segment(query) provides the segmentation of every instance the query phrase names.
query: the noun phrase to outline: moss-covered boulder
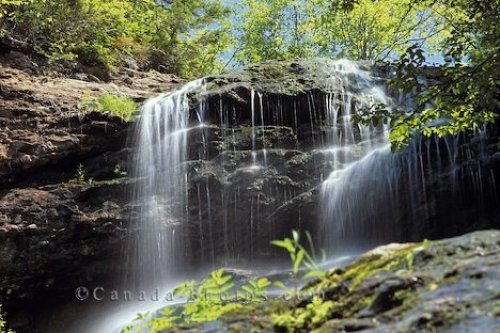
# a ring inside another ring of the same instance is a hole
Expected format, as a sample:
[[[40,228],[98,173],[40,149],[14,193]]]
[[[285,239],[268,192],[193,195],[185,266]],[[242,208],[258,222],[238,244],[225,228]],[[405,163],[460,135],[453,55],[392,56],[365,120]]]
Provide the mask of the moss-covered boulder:
[[[308,285],[307,290],[317,296],[306,298],[300,302],[287,302],[275,299],[262,303],[246,304],[226,313],[216,320],[198,325],[180,325],[164,332],[261,332],[470,332],[497,332],[500,326],[500,231],[488,230],[444,240],[405,244],[393,244],[377,248],[363,255],[344,268],[334,268],[329,271],[326,279]]]

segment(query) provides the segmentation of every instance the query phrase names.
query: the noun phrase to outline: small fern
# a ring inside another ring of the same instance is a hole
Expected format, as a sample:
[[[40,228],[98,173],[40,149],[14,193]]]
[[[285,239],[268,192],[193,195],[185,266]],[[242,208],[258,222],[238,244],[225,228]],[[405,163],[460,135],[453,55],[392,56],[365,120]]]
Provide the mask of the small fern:
[[[292,238],[286,238],[282,240],[275,240],[270,243],[284,249],[288,252],[292,263],[292,267],[291,274],[293,285],[292,289],[286,286],[283,282],[279,281],[274,282],[274,285],[282,289],[285,293],[285,294],[293,299],[295,305],[299,294],[298,284],[299,277],[299,273],[302,267],[305,267],[307,270],[300,278],[304,280],[313,279],[326,279],[326,272],[321,269],[319,265],[311,235],[307,232],[305,233],[308,241],[309,249],[308,251],[300,242],[300,234],[294,230],[292,232]],[[324,252],[322,256],[324,261],[325,256]]]
[[[267,278],[261,278],[259,279],[252,279],[247,282],[248,283],[244,285],[240,288],[244,291],[242,292],[247,295],[248,300],[256,302],[262,301],[266,300],[267,292],[266,288],[272,284]]]
[[[235,284],[231,281],[233,277],[226,273],[224,269],[220,269],[210,273],[202,282],[198,284],[193,280],[185,282],[174,290],[174,296],[185,296],[188,302],[183,306],[182,318],[185,323],[196,323],[209,321],[217,319],[222,315],[227,312],[243,306],[234,302],[225,301],[225,296],[230,290],[234,288]]]

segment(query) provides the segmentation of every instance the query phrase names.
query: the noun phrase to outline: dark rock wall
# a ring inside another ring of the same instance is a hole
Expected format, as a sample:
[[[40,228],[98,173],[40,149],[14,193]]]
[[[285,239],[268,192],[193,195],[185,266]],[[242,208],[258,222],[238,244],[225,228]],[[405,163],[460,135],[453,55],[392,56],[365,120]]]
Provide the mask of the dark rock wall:
[[[321,71],[314,73],[321,66],[316,62],[292,62],[251,66],[243,71],[208,79],[208,86],[201,96],[193,96],[194,105],[191,118],[194,127],[199,121],[197,101],[206,105],[204,122],[209,125],[191,131],[189,139],[189,217],[184,236],[187,240],[186,256],[196,264],[211,262],[218,265],[241,261],[275,258],[277,254],[269,242],[289,235],[292,229],[310,230],[319,240],[322,235],[318,227],[319,197],[320,185],[333,169],[332,159],[321,150],[330,146],[332,131],[327,123],[326,96],[332,92],[324,80],[327,74]],[[382,205],[362,221],[356,221],[364,230],[353,229],[347,232],[346,239],[360,239],[369,247],[393,241],[417,241],[426,238],[436,239],[453,236],[474,230],[500,226],[499,198],[500,194],[496,184],[500,171],[498,155],[498,133],[493,125],[480,134],[474,133],[461,134],[458,138],[432,139],[419,139],[404,152],[400,152],[396,168],[399,175],[394,197],[381,198]],[[252,143],[252,89],[254,98],[255,148]],[[256,157],[263,168],[252,169],[252,149],[257,149]]]
[[[36,332],[37,322],[44,320],[52,306],[74,300],[74,291],[77,286],[91,284],[106,284],[118,275],[121,252],[126,234],[129,195],[127,174],[130,149],[127,141],[129,124],[108,113],[82,111],[78,107],[82,94],[91,92],[97,96],[106,90],[139,100],[170,87],[169,77],[148,78],[137,75],[137,85],[129,86],[118,80],[112,83],[102,83],[78,80],[40,72],[14,69],[2,57],[0,68],[0,300],[8,313],[9,322],[20,332]],[[82,180],[77,179],[77,168],[82,164]],[[18,60],[33,63],[26,56],[18,54]]]

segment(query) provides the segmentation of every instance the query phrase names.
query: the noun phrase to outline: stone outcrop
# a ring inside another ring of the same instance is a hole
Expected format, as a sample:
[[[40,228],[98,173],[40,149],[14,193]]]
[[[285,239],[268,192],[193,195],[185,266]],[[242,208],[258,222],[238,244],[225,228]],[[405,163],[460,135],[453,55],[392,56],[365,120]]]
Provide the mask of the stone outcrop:
[[[500,308],[498,300],[500,296],[500,231],[487,230],[468,234],[460,237],[429,242],[386,245],[367,252],[346,267],[330,269],[326,279],[309,285],[309,294],[314,292],[322,297],[321,303],[312,304],[311,298],[305,298],[296,305],[291,301],[276,300],[248,305],[223,315],[220,319],[199,325],[181,325],[165,332],[195,332],[201,330],[207,332],[312,332],[496,332],[500,327]],[[324,302],[330,302],[326,311],[319,310]],[[287,321],[277,320],[278,316],[289,316]]]
[[[202,262],[222,256],[227,259],[240,258],[272,258],[275,254],[268,241],[286,237],[292,229],[310,230],[319,239],[318,222],[320,186],[334,168],[342,167],[342,160],[335,167],[328,151],[331,126],[327,125],[326,96],[337,93],[338,86],[332,83],[331,69],[340,64],[325,60],[270,62],[251,66],[222,75],[206,78],[207,85],[200,93],[192,95],[193,107],[191,118],[194,127],[198,122],[198,104],[203,102],[206,107],[204,116],[207,127],[191,129],[189,139],[189,224],[186,237],[191,240],[188,259]],[[481,135],[465,134],[456,139],[420,140],[401,154],[398,171],[400,180],[394,190],[398,198],[396,215],[386,211],[395,208],[388,203],[362,223],[376,234],[379,222],[389,231],[379,238],[367,233],[366,246],[372,246],[386,242],[448,237],[475,230],[500,226],[500,211],[496,203],[500,196],[495,180],[500,178],[500,162],[497,130],[493,126]],[[374,83],[383,83],[382,71],[368,64],[360,64],[360,69],[375,73]],[[256,157],[263,168],[248,168]],[[355,100],[358,87],[353,86],[350,92]],[[251,131],[253,103],[255,132]]]
[[[178,79],[171,76],[152,73],[129,72],[106,83],[77,72],[62,74],[54,71],[52,67],[44,67],[27,56],[14,52],[3,56],[0,69],[0,303],[5,303],[12,326],[31,331],[35,314],[28,310],[37,303],[42,317],[47,306],[60,303],[72,298],[75,285],[98,279],[105,282],[108,275],[116,275],[115,268],[108,263],[120,253],[125,235],[128,196],[127,177],[129,154],[127,137],[130,125],[111,113],[82,110],[79,105],[83,93],[98,96],[104,92],[130,97],[139,102],[150,96],[169,89]]]

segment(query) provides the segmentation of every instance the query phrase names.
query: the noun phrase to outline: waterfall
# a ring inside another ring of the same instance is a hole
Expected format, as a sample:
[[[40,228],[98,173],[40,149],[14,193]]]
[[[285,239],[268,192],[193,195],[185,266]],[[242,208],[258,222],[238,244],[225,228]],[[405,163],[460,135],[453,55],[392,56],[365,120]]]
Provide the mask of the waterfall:
[[[372,112],[381,104],[389,110],[408,106],[405,98],[394,98],[385,90],[385,78],[368,65],[344,60],[309,61],[291,61],[267,71],[258,65],[230,74],[193,81],[171,92],[146,101],[135,124],[135,170],[132,178],[134,213],[129,229],[130,239],[126,254],[127,278],[126,287],[134,291],[175,286],[180,280],[195,279],[212,269],[224,267],[269,271],[289,266],[281,251],[269,245],[270,241],[290,236],[291,230],[310,231],[315,237],[316,248],[326,250],[331,259],[338,255],[353,254],[386,242],[421,240],[425,238],[453,236],[464,231],[464,221],[472,220],[470,214],[482,214],[486,225],[498,225],[499,208],[498,171],[485,166],[488,159],[499,158],[487,154],[487,129],[480,128],[475,140],[481,144],[466,141],[464,136],[428,139],[416,137],[404,151],[395,153],[390,150],[387,124],[361,125],[353,122],[353,116],[360,112]],[[137,312],[157,310],[165,304],[139,301],[113,317],[106,313],[104,323],[84,332],[118,332],[117,327],[130,323]]]
[[[247,114],[238,114],[234,105],[229,105],[222,100],[207,102],[198,96],[206,94],[208,84],[206,79],[193,81],[172,92],[149,100],[144,104],[136,125],[135,185],[134,201],[137,206],[133,234],[128,253],[131,279],[138,288],[156,286],[185,268],[187,263],[197,257],[200,262],[220,262],[219,258],[237,258],[246,252],[249,259],[261,256],[261,252],[271,239],[281,237],[284,231],[270,224],[275,208],[301,194],[276,161],[288,154],[290,148],[302,146],[299,139],[312,144],[311,149],[324,156],[333,171],[323,185],[322,206],[325,235],[336,234],[349,222],[338,218],[337,205],[345,205],[352,171],[360,169],[359,163],[368,163],[378,151],[387,150],[387,125],[369,126],[353,124],[352,115],[362,110],[371,109],[380,104],[390,106],[392,101],[385,92],[382,80],[354,62],[341,60],[328,63],[323,69],[325,93],[316,94],[311,91],[287,100],[280,96],[267,95],[266,91],[250,85],[247,100]],[[289,148],[271,144],[279,132],[288,129],[293,133]],[[214,142],[224,147],[216,159],[210,156]],[[249,132],[249,142],[247,148],[236,138]],[[345,207],[363,214],[363,210],[351,203]],[[216,176],[221,180],[220,186],[212,186],[211,179]],[[309,126],[308,134],[302,133],[302,124]],[[331,215],[340,228],[331,226]],[[292,104],[294,113],[287,112]]]
[[[332,149],[333,162],[342,159],[321,186],[319,207],[320,213],[318,233],[322,245],[332,255],[359,253],[381,244],[396,242],[418,241],[433,234],[456,234],[462,228],[453,221],[454,209],[459,212],[464,210],[463,194],[473,194],[474,202],[465,203],[479,208],[479,212],[487,211],[484,202],[484,192],[496,193],[495,178],[490,171],[490,177],[481,176],[482,169],[481,162],[489,160],[485,151],[485,128],[479,128],[471,141],[476,143],[467,142],[459,135],[433,139],[415,135],[407,148],[397,152],[391,152],[387,134],[388,128],[384,126],[382,131],[375,131],[371,127],[360,126],[361,135],[359,140],[341,142],[334,137]],[[438,220],[444,215],[450,222],[432,225],[432,221]],[[339,130],[348,133],[351,127],[350,123],[343,123]],[[466,184],[463,179],[469,179],[473,184]],[[337,123],[335,114],[331,117]],[[441,207],[448,209],[440,212]],[[492,199],[498,194],[491,194]],[[391,100],[386,96],[383,100]],[[476,148],[480,152],[472,152]]]
[[[372,111],[378,105],[383,105],[389,109],[393,106],[393,101],[371,72],[361,70],[355,63],[343,61],[339,72],[344,75],[331,77],[331,85],[339,91],[326,96],[327,125],[332,128],[327,144],[328,148],[326,151],[333,164],[333,170],[321,186],[319,209],[320,213],[319,234],[322,246],[334,252],[348,252],[359,249],[361,243],[365,242],[367,233],[370,241],[375,241],[379,232],[384,233],[383,223],[374,223],[380,213],[390,206],[390,198],[394,195],[393,183],[398,180],[397,170],[393,169],[394,163],[388,140],[388,126],[383,124],[377,126],[357,124],[352,123],[352,115],[361,111]],[[371,221],[372,225],[361,223],[367,219]],[[392,212],[389,208],[388,215]]]
[[[287,68],[283,67],[283,78],[253,77],[258,68],[243,69],[234,76],[222,76],[193,81],[172,92],[146,101],[138,120],[135,135],[137,139],[134,201],[137,208],[129,255],[131,279],[141,286],[156,285],[189,267],[215,268],[224,265],[250,265],[259,260],[267,262],[278,257],[268,242],[288,236],[292,229],[308,230],[315,234],[319,244],[333,255],[360,251],[385,242],[416,240],[426,234],[418,224],[440,214],[434,202],[446,202],[448,193],[435,193],[426,186],[428,180],[441,181],[440,175],[447,174],[451,189],[459,189],[458,137],[435,140],[416,138],[404,152],[391,153],[388,136],[389,125],[382,123],[366,125],[354,123],[353,117],[362,112],[374,112],[381,104],[388,110],[407,106],[404,98],[394,98],[386,91],[384,78],[368,65],[345,60],[331,61],[313,61],[300,66],[292,62]],[[470,165],[474,191],[483,192],[483,178],[490,176],[477,165]],[[496,187],[493,173],[487,181]],[[464,152],[471,160],[474,154],[469,150]],[[302,79],[313,73],[313,79]]]
[[[146,101],[138,118],[136,130],[135,175],[137,179],[134,188],[134,201],[136,205],[135,228],[128,252],[131,272],[130,277],[132,285],[140,288],[157,287],[182,266],[184,242],[178,233],[187,218],[187,171],[185,163],[187,156],[187,141],[190,111],[189,93],[200,90],[204,84],[203,80],[196,80],[185,85],[179,89],[164,95]],[[201,124],[204,114],[204,104],[200,103],[197,114]]]

